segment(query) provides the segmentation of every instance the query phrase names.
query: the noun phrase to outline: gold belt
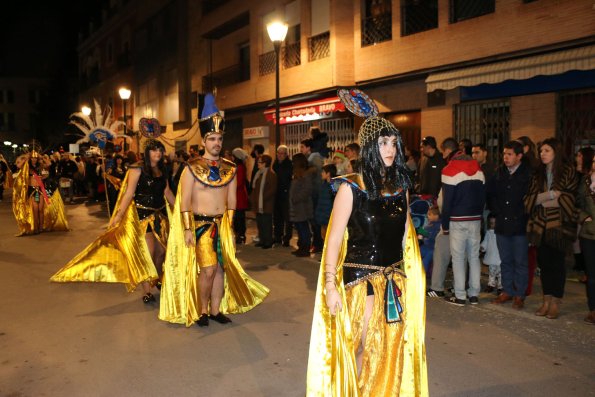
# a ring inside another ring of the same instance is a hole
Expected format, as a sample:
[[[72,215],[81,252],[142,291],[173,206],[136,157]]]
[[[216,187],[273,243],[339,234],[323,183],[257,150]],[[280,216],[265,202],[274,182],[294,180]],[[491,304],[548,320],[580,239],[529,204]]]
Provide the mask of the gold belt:
[[[378,275],[382,274],[388,278],[394,273],[397,273],[406,278],[406,274],[398,268],[404,263],[404,259],[397,262],[386,267],[371,265],[360,264],[352,263],[344,263],[343,266],[346,267],[375,270],[377,271],[369,274],[362,277],[358,279],[345,284],[345,288],[347,288],[363,282]]]
[[[135,203],[136,208],[142,209],[144,210],[148,210],[156,212],[160,211],[164,209],[166,205],[164,204],[162,207],[158,208],[146,207],[140,204]]]

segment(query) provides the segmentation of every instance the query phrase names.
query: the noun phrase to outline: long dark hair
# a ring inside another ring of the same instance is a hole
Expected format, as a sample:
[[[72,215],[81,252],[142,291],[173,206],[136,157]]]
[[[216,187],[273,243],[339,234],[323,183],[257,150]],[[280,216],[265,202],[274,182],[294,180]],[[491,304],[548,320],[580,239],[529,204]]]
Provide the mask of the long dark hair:
[[[594,157],[594,149],[591,147],[584,147],[579,149],[577,153],[581,153],[582,157],[581,172],[584,176],[590,174]]]
[[[165,165],[165,149],[164,145],[160,141],[153,139],[147,141],[144,152],[143,159],[143,171],[150,175],[155,176],[151,168],[150,155],[150,150],[161,150],[162,154],[161,158],[157,164],[157,168],[160,170],[161,174],[168,178],[167,168]]]
[[[403,151],[403,145],[399,130],[385,126],[378,132],[378,137],[397,137],[397,143],[396,154],[393,164],[389,167],[385,166],[381,156],[378,144],[378,138],[370,139],[363,147],[361,153],[361,161],[359,165],[359,170],[353,170],[361,172],[368,194],[371,199],[376,199],[381,197],[383,189],[391,193],[399,189],[407,191],[411,185],[405,166],[406,160]]]
[[[559,180],[563,173],[565,165],[564,161],[565,157],[561,142],[555,138],[548,138],[541,142],[538,147],[538,153],[540,153],[543,146],[546,145],[550,146],[554,152],[554,158],[552,166],[553,179],[553,183],[556,184]],[[536,176],[540,187],[543,186],[546,180],[546,166],[541,160]]]
[[[294,177],[299,178],[301,178],[306,172],[308,168],[308,162],[306,156],[301,153],[297,153],[292,157],[293,173]]]

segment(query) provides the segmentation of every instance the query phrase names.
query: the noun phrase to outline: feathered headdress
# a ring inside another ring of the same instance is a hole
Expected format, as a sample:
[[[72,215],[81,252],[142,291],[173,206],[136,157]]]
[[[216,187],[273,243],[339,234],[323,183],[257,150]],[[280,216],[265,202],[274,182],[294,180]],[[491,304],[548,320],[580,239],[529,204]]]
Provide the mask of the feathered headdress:
[[[119,127],[124,126],[123,121],[112,120],[112,111],[110,107],[107,107],[104,114],[98,102],[94,100],[95,111],[94,113],[95,117],[88,116],[81,112],[74,113],[70,116],[71,120],[70,123],[76,126],[83,134],[83,138],[79,139],[76,143],[91,142],[96,144],[100,149],[104,149],[107,142],[112,140],[116,137],[124,138],[130,141],[130,137],[116,132]]]

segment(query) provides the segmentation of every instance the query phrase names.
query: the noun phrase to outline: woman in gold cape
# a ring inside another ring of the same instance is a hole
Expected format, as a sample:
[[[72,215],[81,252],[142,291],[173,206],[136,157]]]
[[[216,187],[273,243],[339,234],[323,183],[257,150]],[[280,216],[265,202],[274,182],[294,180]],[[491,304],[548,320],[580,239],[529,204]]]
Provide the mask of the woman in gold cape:
[[[50,195],[40,193],[41,210],[43,211],[43,215],[39,217],[34,216],[34,199],[30,193],[29,188],[31,183],[30,168],[29,159],[32,154],[30,153],[17,157],[16,164],[20,171],[13,175],[13,194],[12,207],[19,231],[17,236],[21,236],[38,233],[41,231],[65,231],[69,230],[64,204],[59,191],[57,190]],[[41,226],[35,222],[42,222]],[[37,181],[41,179],[38,175]],[[37,187],[41,190],[41,185]]]
[[[425,276],[415,233],[408,210],[406,193],[409,183],[404,166],[400,135],[392,123],[377,116],[377,107],[359,90],[339,90],[357,98],[345,105],[356,114],[367,117],[359,132],[359,139],[362,145],[362,158],[359,173],[336,178],[341,182],[329,224],[321,264],[314,311],[307,376],[307,397],[381,396],[428,396],[428,391],[425,352]],[[365,110],[357,113],[351,109],[362,106]]]
[[[159,278],[156,265],[160,263],[166,245],[169,226],[168,219],[163,212],[165,208],[169,214],[169,208],[165,203],[165,198],[173,204],[174,198],[166,182],[166,175],[155,170],[161,160],[153,161],[152,156],[163,158],[164,147],[160,142],[150,140],[145,147],[145,160],[151,163],[151,172],[158,172],[158,176],[149,175],[143,167],[143,162],[131,166],[121,186],[117,202],[107,231],[102,234],[92,243],[49,279],[55,282],[73,282],[77,281],[123,283],[129,292],[134,291],[141,283],[144,291],[143,302],[148,303],[156,301],[150,291],[152,286]],[[150,208],[139,203],[139,197],[144,197],[150,200],[157,198],[165,204],[156,208]],[[149,186],[156,184],[155,179],[163,179],[163,190],[157,189],[150,190]],[[147,193],[139,196],[140,191]],[[141,211],[143,215],[141,220],[139,216]],[[133,181],[129,183],[131,176]]]
[[[181,210],[182,183],[180,183],[176,197],[176,203],[171,218],[171,225],[165,262],[163,266],[163,284],[161,292],[159,319],[172,323],[185,324],[188,328],[201,317],[201,304],[198,277],[200,270],[196,260],[196,252],[195,247],[187,247],[184,238],[184,228]],[[224,295],[219,309],[221,313],[228,314],[244,313],[250,310],[262,302],[269,292],[268,288],[251,278],[243,269],[236,256],[232,226],[233,210],[228,210],[224,213],[219,230],[223,260],[224,280]],[[191,230],[195,230],[193,217],[191,223]]]

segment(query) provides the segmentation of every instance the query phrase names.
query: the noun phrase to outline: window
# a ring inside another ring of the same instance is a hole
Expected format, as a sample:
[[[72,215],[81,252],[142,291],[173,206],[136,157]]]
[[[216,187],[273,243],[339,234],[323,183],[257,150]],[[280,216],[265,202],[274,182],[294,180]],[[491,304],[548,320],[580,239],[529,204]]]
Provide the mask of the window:
[[[250,80],[250,46],[249,42],[245,42],[239,46],[239,81],[245,81]]]
[[[464,138],[470,139],[474,143],[481,143],[485,144],[488,151],[488,156],[494,163],[499,164],[501,161],[503,145],[510,140],[510,101],[506,99],[493,101],[473,103],[467,103],[455,105],[453,117],[454,121],[455,138],[459,141]]]
[[[589,89],[588,91],[570,92],[559,94],[557,102],[558,111],[556,136],[562,143],[567,155],[572,156],[580,147],[584,146],[595,145],[595,111],[595,91]]]
[[[404,36],[436,28],[438,27],[438,0],[401,0],[401,35]]]
[[[166,90],[165,95],[165,99],[163,117],[163,123],[173,123],[179,121],[179,94],[178,73],[176,68],[166,71],[165,78],[166,78],[165,85]]]
[[[495,0],[450,0],[450,22],[454,23],[473,18],[495,12]]]
[[[375,44],[382,42],[387,41],[392,39],[392,17],[391,0],[366,0],[362,2],[363,7],[361,25],[361,35],[362,47]]]
[[[293,67],[301,64],[301,46],[300,35],[301,33],[299,24],[289,27],[285,41],[285,45],[282,49],[283,66],[285,69]]]
[[[284,68],[290,68],[301,64],[301,14],[300,1],[296,0],[285,5],[285,19],[288,25],[288,30],[285,41],[285,45],[282,50],[282,64]]]

